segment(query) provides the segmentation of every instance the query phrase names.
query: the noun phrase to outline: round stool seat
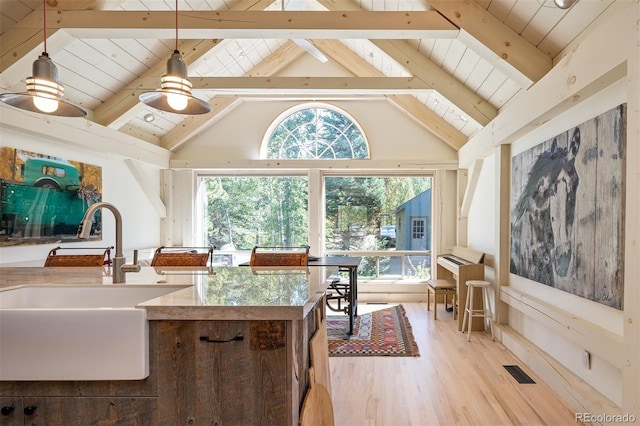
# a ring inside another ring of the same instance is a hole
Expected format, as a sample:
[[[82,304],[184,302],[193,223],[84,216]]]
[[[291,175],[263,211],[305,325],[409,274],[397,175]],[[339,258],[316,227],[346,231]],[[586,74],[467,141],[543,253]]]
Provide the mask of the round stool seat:
[[[489,295],[487,289],[491,286],[490,282],[483,280],[469,280],[465,283],[468,289],[465,305],[465,310],[462,325],[462,331],[464,334],[465,328],[465,323],[468,321],[467,340],[470,341],[470,336],[472,328],[472,320],[476,317],[480,317],[487,321],[493,340],[495,340],[493,332],[492,315],[490,310]],[[483,307],[474,307],[474,289],[479,289],[482,293],[482,299]]]
[[[488,287],[490,286],[490,282],[482,280],[470,280],[465,282],[467,286],[482,287]]]

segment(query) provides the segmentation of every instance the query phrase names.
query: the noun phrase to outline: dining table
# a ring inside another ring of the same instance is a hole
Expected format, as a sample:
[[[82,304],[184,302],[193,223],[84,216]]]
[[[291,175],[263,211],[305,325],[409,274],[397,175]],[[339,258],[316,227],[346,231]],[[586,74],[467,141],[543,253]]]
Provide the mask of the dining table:
[[[361,257],[347,256],[328,256],[320,257],[310,256],[308,259],[308,266],[336,267],[338,271],[347,273],[348,279],[348,290],[344,296],[346,304],[343,310],[348,318],[348,324],[344,334],[344,339],[348,340],[353,333],[354,323],[357,316],[358,296],[357,297],[358,289],[357,281],[358,277],[358,268],[361,261]],[[331,290],[331,284],[328,289]]]
[[[349,256],[316,256],[308,255],[307,267],[333,267],[337,268],[338,274],[334,283],[329,285],[329,290],[337,288],[341,283],[339,275],[342,272],[347,274],[347,285],[348,289],[343,296],[345,306],[341,309],[348,318],[347,325],[343,337],[347,341],[353,333],[355,320],[357,316],[358,296],[357,297],[358,289],[358,268],[361,261],[361,257]],[[238,266],[249,266],[249,262],[243,262]],[[330,305],[330,309],[335,310]]]

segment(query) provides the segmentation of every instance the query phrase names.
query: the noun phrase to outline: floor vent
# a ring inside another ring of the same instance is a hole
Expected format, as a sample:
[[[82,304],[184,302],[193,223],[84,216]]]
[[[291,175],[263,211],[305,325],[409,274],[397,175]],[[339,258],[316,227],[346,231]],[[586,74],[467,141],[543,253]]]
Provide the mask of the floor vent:
[[[515,378],[518,383],[523,384],[535,384],[535,381],[522,370],[519,366],[515,365],[504,365],[504,368]]]

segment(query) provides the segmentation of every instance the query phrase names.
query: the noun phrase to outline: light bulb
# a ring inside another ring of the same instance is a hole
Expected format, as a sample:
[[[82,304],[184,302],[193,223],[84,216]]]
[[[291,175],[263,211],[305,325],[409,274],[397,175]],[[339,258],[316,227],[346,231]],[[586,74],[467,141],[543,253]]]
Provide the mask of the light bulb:
[[[179,94],[168,92],[170,93],[166,93],[168,105],[175,110],[179,111],[184,110],[187,106],[188,102],[188,98],[186,96]]]
[[[46,113],[50,113],[55,112],[58,108],[59,104],[57,100],[38,96],[34,96],[33,101],[34,105],[41,111]]]

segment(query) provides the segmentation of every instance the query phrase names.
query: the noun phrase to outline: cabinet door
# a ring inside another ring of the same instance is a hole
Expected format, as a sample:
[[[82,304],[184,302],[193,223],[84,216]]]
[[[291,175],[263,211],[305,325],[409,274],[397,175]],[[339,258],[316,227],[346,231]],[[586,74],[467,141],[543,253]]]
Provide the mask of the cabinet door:
[[[23,424],[23,412],[22,397],[2,397],[0,400],[0,426],[17,426]]]
[[[121,397],[113,398],[109,397],[95,398],[67,397],[25,397],[23,401],[24,407],[24,425],[48,425],[83,426],[95,424],[106,425],[118,425],[145,426],[157,424],[157,398],[152,397],[134,398]]]
[[[193,424],[247,425],[251,424],[284,425],[292,423],[288,415],[291,409],[287,394],[287,361],[286,326],[285,321],[162,321],[159,325],[159,391],[159,417],[162,425]],[[242,335],[242,340],[233,340],[238,335]]]
[[[213,343],[200,341],[196,351],[198,419],[208,424],[210,420],[215,420],[221,424],[254,424],[259,418],[262,425],[285,425],[287,412],[286,383],[286,327],[284,321],[253,321],[249,322],[201,322],[197,324],[198,336],[207,336],[213,340],[224,340],[241,333],[245,340],[226,343]]]

